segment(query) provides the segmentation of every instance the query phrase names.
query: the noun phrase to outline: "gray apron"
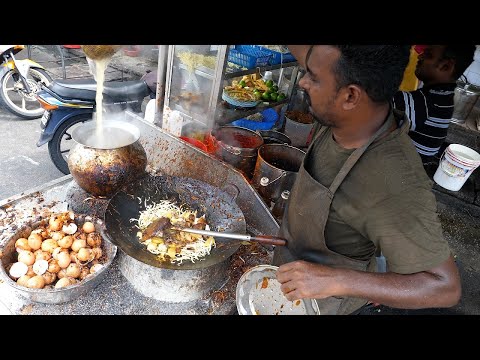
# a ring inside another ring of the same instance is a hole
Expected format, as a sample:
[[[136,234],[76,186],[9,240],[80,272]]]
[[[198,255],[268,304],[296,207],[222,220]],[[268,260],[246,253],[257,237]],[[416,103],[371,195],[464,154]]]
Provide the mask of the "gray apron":
[[[288,240],[288,247],[276,247],[274,253],[273,264],[279,266],[285,263],[300,260],[327,265],[333,267],[346,268],[363,271],[375,268],[375,255],[368,261],[355,260],[327,249],[324,235],[331,204],[336,191],[353,167],[371,144],[392,125],[389,117],[381,127],[369,140],[364,146],[355,150],[345,162],[328,189],[313,178],[305,168],[305,161],[311,154],[314,145],[310,146],[305,156],[296,178],[279,234]],[[364,299],[352,298],[329,297],[324,299],[316,299],[321,314],[349,314],[368,302]],[[327,131],[328,127],[323,127],[316,135],[314,142],[331,133]]]

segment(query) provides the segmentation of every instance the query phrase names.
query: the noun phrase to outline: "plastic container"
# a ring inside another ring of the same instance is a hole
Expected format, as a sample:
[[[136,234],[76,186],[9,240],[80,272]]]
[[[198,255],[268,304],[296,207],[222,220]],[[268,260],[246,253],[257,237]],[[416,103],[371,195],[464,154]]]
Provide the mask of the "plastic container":
[[[480,96],[480,88],[474,85],[464,82],[458,81],[455,89],[454,102],[455,106],[451,121],[455,123],[460,124],[464,123],[468,117],[472,109],[478,100]]]
[[[270,65],[276,65],[276,64],[292,62],[296,60],[294,56],[289,52],[284,53],[271,50],[262,46],[256,45],[255,45],[257,48],[271,55],[269,62]]]
[[[248,69],[252,69],[263,66],[267,66],[271,57],[270,53],[261,50],[252,45],[236,45],[234,49],[230,49],[228,56],[228,61],[233,63],[247,68]]]
[[[448,190],[455,191],[459,191],[468,178],[480,164],[480,154],[473,150],[465,146],[457,144],[450,144],[442,155],[440,162],[433,179],[437,184]]]

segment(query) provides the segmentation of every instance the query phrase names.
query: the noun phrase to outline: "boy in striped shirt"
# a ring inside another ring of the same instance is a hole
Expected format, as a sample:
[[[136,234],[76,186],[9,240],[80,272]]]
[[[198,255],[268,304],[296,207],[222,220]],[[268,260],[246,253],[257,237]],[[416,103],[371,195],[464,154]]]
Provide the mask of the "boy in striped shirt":
[[[409,134],[424,163],[428,163],[434,161],[447,135],[448,128],[454,111],[454,92],[457,80],[472,62],[475,50],[475,45],[427,45],[419,56],[415,74],[423,84],[422,88],[410,92],[400,91],[393,97],[393,105],[396,109],[404,111],[411,121]]]

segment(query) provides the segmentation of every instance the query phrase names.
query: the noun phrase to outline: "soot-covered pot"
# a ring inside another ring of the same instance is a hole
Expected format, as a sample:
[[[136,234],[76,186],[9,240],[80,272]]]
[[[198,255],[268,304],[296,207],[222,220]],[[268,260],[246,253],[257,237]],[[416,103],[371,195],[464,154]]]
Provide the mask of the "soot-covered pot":
[[[77,143],[70,152],[68,159],[68,166],[71,174],[78,185],[87,192],[95,196],[109,197],[114,195],[123,185],[136,179],[144,174],[147,163],[146,153],[139,141],[140,135],[139,129],[128,122],[113,120],[103,121],[100,133],[95,121],[88,122],[72,131],[72,137]]]

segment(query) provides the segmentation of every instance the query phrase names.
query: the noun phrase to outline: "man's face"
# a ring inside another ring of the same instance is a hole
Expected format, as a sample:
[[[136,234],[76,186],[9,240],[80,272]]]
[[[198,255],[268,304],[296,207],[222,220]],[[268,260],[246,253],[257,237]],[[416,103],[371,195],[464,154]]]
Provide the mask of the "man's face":
[[[436,81],[439,75],[442,63],[444,62],[443,55],[445,47],[441,45],[429,45],[425,47],[423,52],[418,56],[418,60],[416,68],[415,73],[418,79],[424,82],[429,82]]]
[[[315,45],[312,50],[310,56],[306,58],[308,50],[299,52],[305,54],[302,60],[298,57],[300,63],[307,71],[305,75],[299,82],[299,86],[305,89],[307,101],[310,107],[310,111],[317,121],[324,125],[336,127],[337,121],[337,113],[339,106],[336,102],[338,93],[337,89],[336,80],[332,70],[340,55],[339,50],[333,47],[325,45]]]

